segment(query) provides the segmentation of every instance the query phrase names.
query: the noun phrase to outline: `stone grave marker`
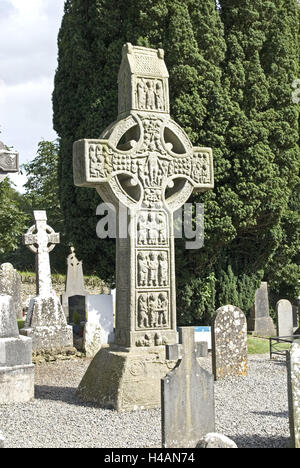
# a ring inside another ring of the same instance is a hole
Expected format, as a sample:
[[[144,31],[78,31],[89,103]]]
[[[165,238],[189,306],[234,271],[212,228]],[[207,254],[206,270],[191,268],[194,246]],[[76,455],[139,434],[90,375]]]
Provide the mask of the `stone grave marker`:
[[[86,296],[87,293],[85,289],[84,282],[83,270],[82,265],[82,261],[78,261],[76,257],[75,251],[73,247],[71,247],[71,252],[67,260],[67,268],[66,291],[62,295],[62,305],[66,316],[68,321],[69,308],[69,304],[68,299],[75,296]]]
[[[213,163],[212,150],[208,148],[193,147],[187,135],[170,117],[169,102],[168,72],[164,60],[164,51],[126,45],[123,49],[123,56],[119,74],[119,112],[117,121],[104,130],[99,139],[86,139],[75,142],[73,152],[74,185],[85,187],[94,187],[105,202],[113,204],[117,211],[116,268],[116,318],[114,346],[99,351],[78,388],[78,394],[81,398],[119,409],[129,409],[160,406],[160,380],[169,370],[164,345],[177,343],[175,268],[173,213],[185,203],[194,191],[203,192],[213,188]],[[125,232],[130,235],[120,236],[119,226],[121,207],[127,209]]]
[[[18,152],[14,151],[7,150],[6,146],[1,142],[0,143],[0,183],[11,173],[15,173],[19,172],[19,156]]]
[[[213,320],[212,329],[212,359],[214,376],[216,380],[229,376],[246,376],[248,372],[247,359],[247,324],[245,315],[239,308],[231,305],[226,305],[218,309]]]
[[[18,320],[23,318],[22,308],[21,287],[21,277],[18,273],[10,263],[5,263],[0,266],[0,295],[8,295],[13,298],[14,306]]]
[[[87,322],[90,324],[94,323],[95,325],[99,325],[101,332],[101,344],[108,344],[114,342],[114,335],[113,312],[113,299],[112,295],[107,295],[104,294],[100,295],[87,295]]]
[[[287,336],[292,336],[294,331],[293,322],[293,308],[291,303],[288,300],[282,299],[277,302],[276,306],[277,324],[277,335],[282,337]]]
[[[289,416],[290,428],[291,440],[291,444],[292,448],[300,448],[300,340],[298,340],[292,344],[290,351],[287,352],[288,383]]]
[[[268,286],[267,282],[262,282],[260,288],[256,292],[255,297],[255,301],[254,305],[251,310],[251,316],[249,321],[248,328],[256,336],[268,337],[272,336],[276,336],[276,330],[272,319],[270,316],[269,307]]]
[[[0,404],[26,402],[34,397],[34,366],[32,363],[32,341],[30,338],[19,336],[14,302],[11,296],[0,296]]]
[[[87,318],[86,317],[86,296],[76,295],[68,298],[69,319],[69,323],[86,322]]]
[[[47,217],[45,211],[34,211],[35,225],[31,227],[23,237],[23,242],[36,255],[36,297],[30,301],[30,305],[27,314],[24,328],[19,332],[23,335],[33,338],[33,351],[37,353],[43,351],[60,352],[67,348],[73,348],[73,336],[72,327],[67,325],[66,319],[60,302],[52,288],[51,272],[49,254],[59,242],[59,234],[55,233],[52,228],[47,225]]]
[[[162,446],[165,448],[195,448],[199,440],[208,433],[214,432],[215,426],[214,385],[213,376],[208,372],[202,368],[196,358],[203,356],[199,351],[199,343],[195,343],[194,338],[194,327],[181,327],[179,330],[179,340],[181,345],[173,345],[167,346],[167,358],[171,360],[179,359],[175,368],[168,373],[161,383],[162,393]]]

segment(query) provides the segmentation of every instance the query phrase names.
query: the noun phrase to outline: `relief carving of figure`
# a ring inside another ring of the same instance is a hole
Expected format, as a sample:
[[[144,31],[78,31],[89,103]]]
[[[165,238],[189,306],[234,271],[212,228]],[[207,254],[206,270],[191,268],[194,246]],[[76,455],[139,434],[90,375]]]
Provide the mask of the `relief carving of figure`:
[[[148,266],[149,270],[149,274],[148,285],[153,287],[158,286],[158,269],[159,265],[157,257],[154,253],[150,253],[149,258]]]
[[[157,224],[159,236],[159,243],[161,244],[165,244],[167,241],[167,227],[165,215],[162,213],[158,213],[157,216]]]
[[[147,301],[147,294],[143,294],[139,296],[138,307],[138,324],[139,328],[148,328],[149,326],[148,306]]]
[[[145,79],[140,79],[137,84],[137,98],[138,108],[141,109],[141,110],[146,108],[146,86],[144,80]]]
[[[163,326],[167,324],[168,306],[168,301],[167,294],[165,293],[160,293],[158,297],[157,306],[157,325],[159,326]]]
[[[148,282],[148,260],[146,254],[142,252],[141,251],[138,255],[138,285],[141,286],[147,286]]]
[[[156,295],[152,293],[149,297],[149,323],[151,328],[155,327],[157,323],[157,304]]]
[[[149,110],[155,110],[155,97],[154,82],[149,80],[146,84],[146,108]]]
[[[162,286],[167,286],[168,284],[168,274],[169,266],[167,254],[166,252],[162,252],[159,256],[159,285]]]
[[[147,228],[148,230],[148,239],[149,245],[156,245],[158,242],[158,232],[157,223],[155,218],[155,214],[151,213],[149,213],[148,220]]]
[[[156,93],[155,91],[156,99],[156,109],[159,110],[163,110],[164,108],[164,100],[163,89],[161,81],[157,81],[156,86]]]
[[[148,236],[147,223],[146,216],[142,214],[141,214],[138,220],[137,227],[138,244],[143,245],[147,244]]]

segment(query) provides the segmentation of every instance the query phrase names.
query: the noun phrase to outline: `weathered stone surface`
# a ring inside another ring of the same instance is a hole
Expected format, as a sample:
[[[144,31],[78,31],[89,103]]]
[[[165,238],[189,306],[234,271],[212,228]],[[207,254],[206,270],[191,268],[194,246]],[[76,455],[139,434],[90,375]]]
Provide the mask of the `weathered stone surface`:
[[[114,409],[118,411],[128,411],[160,407],[161,401],[161,389],[160,384],[161,380],[176,363],[166,359],[164,346],[160,346],[149,348],[123,348],[115,345],[104,347],[97,353],[78,387],[77,396],[84,401],[95,403],[101,406]]]
[[[215,427],[214,388],[213,376],[201,367],[197,359],[194,337],[194,327],[183,327],[179,328],[180,340],[182,346],[178,349],[178,353],[181,357],[175,368],[162,379],[162,446],[165,448],[194,448],[199,440],[204,434],[214,431]],[[174,357],[174,349],[177,345],[170,345],[171,353]]]
[[[256,291],[255,298],[255,302],[253,307],[251,311],[251,315],[248,326],[249,330],[254,332],[253,334],[257,336],[261,336],[265,337],[276,336],[276,330],[272,318],[270,317],[268,291],[268,286],[267,282],[262,282],[260,288]]]
[[[34,211],[35,225],[30,228],[23,238],[24,243],[36,256],[36,277],[37,296],[31,300],[27,314],[24,328],[20,332],[23,336],[31,337],[33,341],[33,351],[57,350],[61,351],[64,347],[68,348],[73,346],[73,331],[71,326],[68,326],[60,301],[53,291],[52,286],[49,254],[59,242],[59,234],[55,233],[52,228],[47,225],[47,217],[45,211]]]
[[[74,248],[72,246],[71,252],[67,260],[67,271],[66,288],[65,293],[62,294],[62,305],[66,316],[68,319],[68,311],[69,303],[68,301],[70,297],[75,296],[85,296],[87,293],[85,289],[84,282],[83,270],[82,266],[82,262],[77,260]]]
[[[4,180],[9,173],[14,173],[19,171],[19,154],[15,151],[11,151],[7,150],[6,146],[1,142],[0,143],[0,183]]]
[[[293,335],[293,329],[294,331],[293,322],[293,309],[292,304],[287,300],[283,299],[278,301],[276,305],[277,323],[277,332],[278,336],[284,337],[285,336],[289,336]]]
[[[94,357],[98,352],[101,348],[102,344],[102,330],[100,325],[96,323],[90,322],[86,322],[84,329],[83,342],[83,349],[87,357]]]
[[[19,337],[19,334],[17,322],[16,315],[14,315],[15,309],[13,298],[10,296],[0,296],[0,338],[9,338],[13,337],[15,338]]]
[[[4,437],[0,434],[0,448],[5,448],[5,441]]]
[[[228,376],[246,376],[248,371],[247,360],[247,324],[245,314],[238,308],[231,305],[227,305],[218,309],[214,318],[212,328],[212,350],[213,372],[216,380]]]
[[[86,139],[75,142],[73,152],[74,185],[95,188],[103,200],[114,205],[120,220],[122,207],[122,228],[129,236],[121,236],[118,226],[116,245],[116,282],[117,286],[116,301],[115,344],[130,349],[128,356],[132,355],[132,348],[140,348],[147,363],[152,362],[153,352],[149,350],[165,344],[177,344],[175,266],[173,213],[187,201],[193,191],[203,192],[213,188],[214,183],[212,150],[208,148],[193,147],[187,135],[170,117],[169,102],[168,72],[165,64],[163,51],[132,46],[129,42],[123,49],[123,56],[119,74],[119,112],[117,120],[103,131],[99,139]],[[153,386],[152,376],[148,374],[148,379],[142,379],[145,387],[143,394],[151,398],[150,388],[159,388],[159,381]],[[147,406],[144,396],[135,404]],[[110,401],[101,388],[102,400]],[[155,376],[161,378],[162,372],[154,372]],[[159,399],[153,396],[153,400],[159,405]],[[97,356],[104,356],[101,349]],[[110,359],[116,360],[114,353]],[[165,363],[160,368],[165,369]],[[102,373],[99,365],[98,372]],[[127,387],[131,388],[129,381]]]
[[[18,273],[10,263],[5,263],[0,266],[0,295],[7,295],[12,297],[14,302],[14,306],[16,311],[17,318],[21,320],[23,316],[22,311],[21,286],[21,277]]]
[[[0,404],[8,403],[25,402],[30,400],[34,395],[34,367],[32,364],[32,340],[26,337],[20,337],[19,335],[16,316],[13,299],[9,296],[0,296]]]
[[[288,381],[289,412],[290,431],[291,437],[291,446],[294,448],[300,448],[300,341],[293,344],[289,353],[287,352]]]
[[[234,441],[233,441],[227,437],[222,434],[214,433],[209,433],[204,436],[198,443],[196,447],[197,448],[238,448]]]

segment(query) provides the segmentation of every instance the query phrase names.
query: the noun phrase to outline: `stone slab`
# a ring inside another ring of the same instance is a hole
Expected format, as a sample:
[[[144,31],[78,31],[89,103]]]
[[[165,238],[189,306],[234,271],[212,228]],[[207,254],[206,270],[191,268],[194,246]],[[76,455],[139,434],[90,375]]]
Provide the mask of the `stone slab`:
[[[227,376],[246,376],[248,372],[247,357],[247,323],[245,315],[239,308],[231,305],[226,305],[218,309],[213,320],[212,331],[212,361],[215,380],[223,378]]]
[[[114,339],[114,331],[113,308],[113,299],[112,295],[87,295],[86,300],[87,322],[95,324],[100,326],[101,330],[101,337],[100,337],[102,345],[113,343]]]
[[[119,412],[124,411],[130,411],[144,409],[159,408],[161,404],[161,379],[175,366],[176,362],[169,361],[166,359],[164,346],[158,346],[150,348],[123,348],[113,345],[102,347],[92,361],[77,390],[77,397],[83,401],[90,402],[106,408],[112,408]]]
[[[178,361],[176,365],[162,380],[161,386],[162,394],[162,446],[165,448],[195,448],[200,438],[209,432],[213,432],[215,427],[214,383],[212,374],[201,368],[196,356],[194,337],[194,327],[183,327],[179,329],[180,340],[182,347],[182,358]]]
[[[91,322],[86,322],[84,329],[83,338],[83,348],[87,357],[94,357],[98,352],[101,348],[102,344],[102,330],[99,324]]]
[[[34,365],[27,365],[25,366],[20,366],[8,367],[0,368],[0,404],[21,403],[30,401],[34,396]]]
[[[277,324],[277,335],[282,337],[287,336],[292,336],[294,331],[293,320],[293,308],[291,303],[288,300],[282,299],[277,302],[276,306]]]
[[[0,339],[0,369],[4,367],[10,367],[24,365],[32,365],[32,339],[22,336],[18,338],[4,338]]]
[[[15,337],[15,338],[19,337],[19,332],[18,328],[14,302],[11,296],[4,295],[0,297],[0,338],[10,338]]]
[[[18,273],[10,263],[5,263],[0,266],[0,295],[7,295],[12,297],[13,299],[16,315],[18,319],[22,319],[23,315],[22,307],[21,288],[21,277]]]

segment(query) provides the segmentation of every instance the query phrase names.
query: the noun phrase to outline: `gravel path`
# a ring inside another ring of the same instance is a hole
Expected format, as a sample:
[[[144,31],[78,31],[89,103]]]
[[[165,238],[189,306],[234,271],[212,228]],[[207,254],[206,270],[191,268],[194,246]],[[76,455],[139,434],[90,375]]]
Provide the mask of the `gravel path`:
[[[79,447],[127,448],[161,447],[160,410],[154,410],[120,414],[79,402],[75,396],[76,389],[90,361],[89,359],[79,359],[74,361],[61,361],[36,365],[36,399],[26,404],[0,405],[0,432],[5,436],[5,447],[48,448]],[[289,443],[289,432],[286,370],[285,361],[279,359],[271,362],[268,355],[249,356],[249,376],[240,378],[228,378],[217,382],[215,386],[216,412],[216,430],[233,439],[240,448],[276,448],[287,447]],[[202,358],[202,364],[206,369],[211,370],[211,360]]]

